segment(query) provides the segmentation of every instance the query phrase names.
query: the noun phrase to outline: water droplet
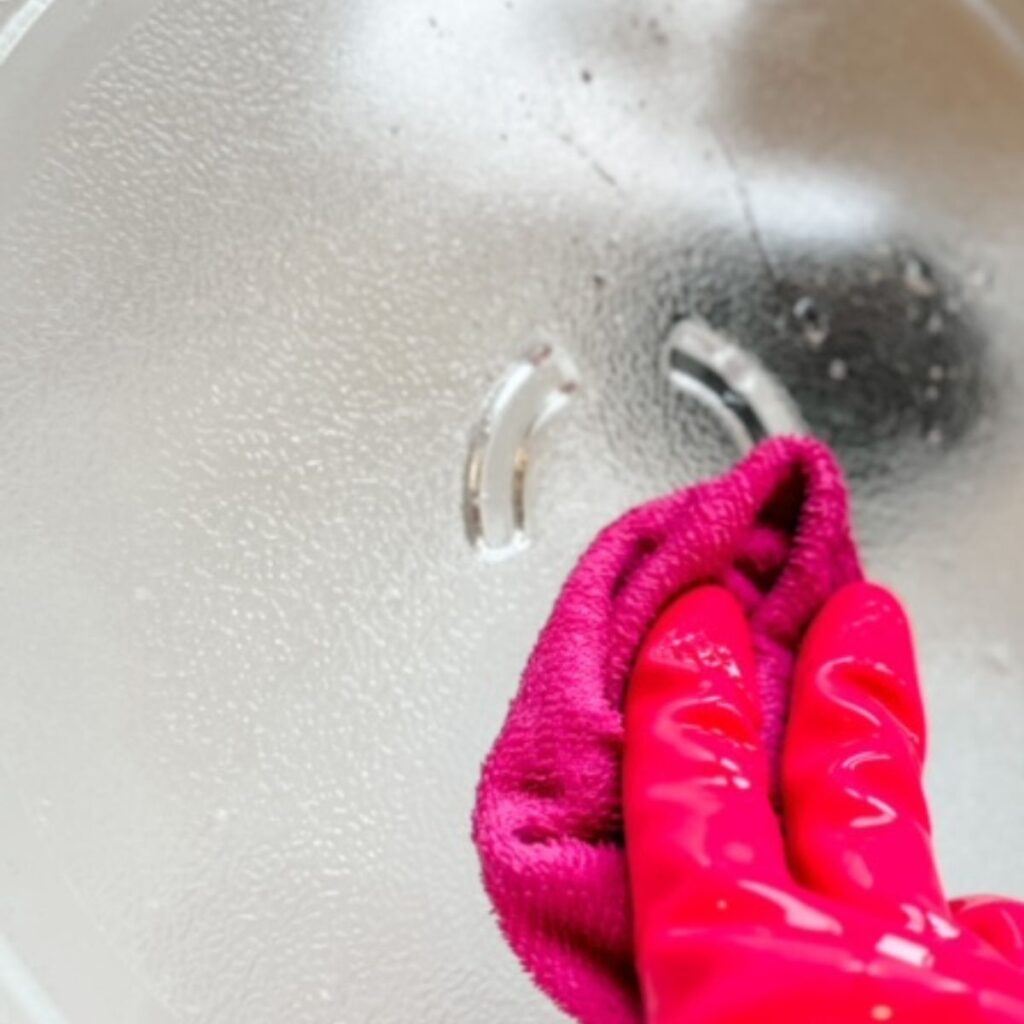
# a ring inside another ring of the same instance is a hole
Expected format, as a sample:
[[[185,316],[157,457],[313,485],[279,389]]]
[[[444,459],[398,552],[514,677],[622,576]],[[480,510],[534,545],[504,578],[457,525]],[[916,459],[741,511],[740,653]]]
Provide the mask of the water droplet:
[[[934,402],[938,400],[940,393],[939,388],[933,384],[929,384],[924,391],[924,399],[929,402]]]
[[[932,447],[938,447],[944,441],[944,435],[942,429],[937,426],[930,429],[926,435],[925,441]]]
[[[911,256],[907,259],[903,268],[903,281],[905,286],[912,294],[924,297],[936,294],[937,288],[932,271],[928,264],[920,258]]]
[[[942,381],[946,375],[946,368],[940,364],[934,364],[929,367],[928,374],[929,379],[934,382]]]
[[[872,1009],[870,1013],[871,1020],[881,1022],[887,1022],[892,1020],[894,1016],[894,1012],[891,1006],[884,1004],[877,1004]]]
[[[828,374],[831,380],[836,381],[841,381],[845,380],[848,374],[848,368],[846,363],[843,359],[836,358],[831,361],[828,368]]]
[[[830,325],[827,315],[822,311],[815,300],[809,296],[803,296],[797,300],[793,307],[793,315],[806,342],[813,347],[818,347],[823,344],[829,335]]]
[[[929,316],[926,322],[926,330],[929,335],[937,335],[941,333],[944,327],[944,320],[941,314],[937,311],[933,311]]]

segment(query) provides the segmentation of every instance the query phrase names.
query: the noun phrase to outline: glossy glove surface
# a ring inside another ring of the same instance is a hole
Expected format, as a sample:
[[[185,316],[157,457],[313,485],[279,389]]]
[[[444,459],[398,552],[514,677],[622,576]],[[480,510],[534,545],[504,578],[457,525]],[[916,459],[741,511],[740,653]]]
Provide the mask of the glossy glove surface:
[[[877,586],[857,583],[835,594],[809,630],[796,669],[779,774],[781,816],[772,804],[773,768],[761,743],[760,712],[750,631],[739,602],[725,589],[710,585],[687,593],[667,608],[646,639],[627,692],[624,811],[635,920],[637,960],[648,1022],[661,1024],[755,1021],[848,1022],[1024,1022],[1024,909],[1016,902],[986,898],[947,903],[935,866],[921,777],[925,745],[925,724],[909,624],[896,598]]]

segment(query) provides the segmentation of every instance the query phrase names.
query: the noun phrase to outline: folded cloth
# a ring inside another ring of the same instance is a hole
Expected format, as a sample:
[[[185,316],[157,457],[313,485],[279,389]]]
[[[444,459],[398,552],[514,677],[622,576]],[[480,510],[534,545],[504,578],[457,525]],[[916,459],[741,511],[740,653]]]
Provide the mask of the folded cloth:
[[[474,817],[474,838],[481,859],[484,881],[507,939],[539,986],[570,1014],[586,1024],[620,1024],[643,1019],[634,964],[622,822],[621,785],[624,686],[643,637],[665,604],[683,590],[707,581],[723,582],[742,600],[753,630],[767,749],[777,758],[796,647],[806,626],[833,592],[862,575],[851,535],[846,490],[840,470],[828,448],[810,439],[785,438],[766,442],[727,475],[637,507],[601,532],[569,576],[532,654],[502,730],[483,768]]]

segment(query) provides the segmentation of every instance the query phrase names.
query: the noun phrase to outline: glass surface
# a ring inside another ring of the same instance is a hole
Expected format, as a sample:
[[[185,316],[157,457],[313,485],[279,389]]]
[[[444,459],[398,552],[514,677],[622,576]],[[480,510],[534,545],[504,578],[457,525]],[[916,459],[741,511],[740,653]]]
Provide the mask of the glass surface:
[[[627,506],[731,465],[736,431],[662,372],[670,326],[691,317],[737,342],[788,392],[809,429],[836,443],[852,475],[859,528],[872,571],[905,595],[918,626],[933,732],[930,778],[942,862],[951,890],[1024,892],[1024,554],[1017,539],[1024,493],[1024,320],[1019,282],[1024,261],[1024,47],[1012,4],[917,0],[880,7],[839,2],[512,0],[502,3],[243,0],[0,0],[0,776],[0,1020],[22,1024],[558,1021],[499,938],[479,884],[468,824],[477,770],[560,583],[592,533]],[[515,548],[494,559],[467,538],[466,459],[495,391],[536,351],[555,351],[576,376],[557,417],[512,439],[522,512],[495,527]]]

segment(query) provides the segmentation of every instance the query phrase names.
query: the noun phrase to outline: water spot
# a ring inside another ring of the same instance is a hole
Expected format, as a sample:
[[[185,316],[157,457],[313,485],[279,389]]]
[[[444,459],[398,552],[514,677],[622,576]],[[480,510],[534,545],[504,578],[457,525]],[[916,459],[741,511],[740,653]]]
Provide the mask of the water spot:
[[[934,336],[941,334],[945,325],[944,320],[940,312],[934,311],[930,313],[925,325],[927,334]]]
[[[733,780],[733,784],[737,789],[745,791],[751,789],[752,785],[751,781],[745,777],[741,776],[736,776]]]
[[[884,1004],[877,1004],[871,1009],[870,1014],[871,1021],[884,1022],[891,1021],[894,1016],[894,1012],[891,1006]]]
[[[925,437],[926,443],[932,447],[937,447],[941,445],[944,439],[944,434],[941,427],[935,426],[928,431]]]
[[[696,675],[704,675],[717,670],[734,679],[740,677],[741,672],[728,648],[711,642],[704,634],[688,631],[678,632],[674,630],[667,633],[651,650],[650,657],[654,660],[670,664]],[[733,765],[733,770],[738,770],[739,766],[723,760],[723,766]]]
[[[940,393],[939,388],[933,384],[930,384],[924,390],[924,399],[929,402],[934,402],[938,400]]]
[[[593,80],[593,72],[588,68],[583,68],[580,73],[580,77],[583,83],[590,84]]]
[[[939,364],[933,364],[928,371],[928,376],[931,381],[936,382],[942,381],[946,375],[946,371],[945,367]]]
[[[846,363],[843,359],[836,358],[831,361],[828,368],[828,374],[831,380],[836,381],[841,381],[845,380],[848,374],[848,368]]]
[[[918,257],[912,256],[905,261],[903,268],[903,282],[907,290],[917,296],[926,297],[934,295],[937,291],[937,287],[932,270],[926,262]]]
[[[829,336],[830,326],[827,315],[811,296],[803,296],[796,301],[793,307],[793,316],[805,341],[813,347],[820,347]]]

